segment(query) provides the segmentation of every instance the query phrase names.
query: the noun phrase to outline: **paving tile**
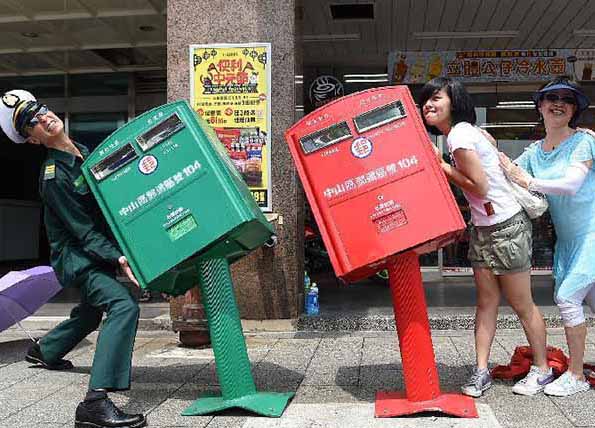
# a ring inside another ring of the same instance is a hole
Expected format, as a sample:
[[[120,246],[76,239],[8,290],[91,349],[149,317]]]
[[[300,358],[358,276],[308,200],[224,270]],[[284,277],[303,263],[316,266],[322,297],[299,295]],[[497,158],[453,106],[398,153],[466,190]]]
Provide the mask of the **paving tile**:
[[[550,399],[564,416],[574,425],[580,427],[595,426],[595,390],[591,389],[590,391],[573,395],[569,397],[550,397]]]
[[[443,428],[501,428],[488,406],[484,405],[479,406],[480,419],[460,419],[430,415],[412,418],[374,418],[374,405],[370,403],[333,403],[311,404],[292,403],[285,412],[282,417],[276,420],[260,418],[249,418],[242,428],[296,428],[325,427],[337,428],[341,427],[376,428],[391,428],[395,427],[416,428],[422,427]]]
[[[209,416],[181,417],[181,412],[205,392],[220,393],[212,350],[188,350],[178,347],[176,337],[170,332],[144,334],[137,340],[134,357],[132,390],[111,395],[115,402],[126,411],[147,413],[150,427],[197,427],[266,428],[270,426],[291,428],[312,427],[459,427],[555,427],[592,426],[595,406],[595,391],[566,399],[554,399],[541,395],[534,397],[518,397],[511,393],[512,382],[498,381],[476,402],[482,416],[479,420],[462,420],[433,414],[404,418],[377,419],[372,416],[377,391],[404,391],[401,358],[394,331],[383,332],[325,333],[268,334],[247,336],[247,345],[251,363],[251,372],[258,391],[297,393],[282,416],[277,419],[259,417],[242,410],[231,410]],[[72,427],[75,407],[85,394],[97,335],[93,334],[70,354],[77,367],[69,372],[52,372],[33,368],[17,358],[26,345],[16,350],[5,344],[20,339],[0,337],[0,369],[0,428],[34,428]],[[475,361],[472,331],[442,331],[432,335],[436,365],[439,374],[442,391],[457,391],[470,373]],[[527,343],[522,330],[497,330],[490,360],[492,364],[508,364],[515,345]],[[560,329],[548,329],[550,343],[565,344],[564,332]],[[586,349],[586,359],[595,362],[595,343],[589,340]]]
[[[302,383],[305,385],[358,385],[359,381],[359,366],[330,366],[319,366],[314,368],[310,367],[306,373]]]
[[[533,428],[544,427],[544,428],[559,427],[569,428],[573,426],[568,419],[553,402],[550,398],[542,394],[530,397],[520,396],[513,394],[511,390],[512,381],[504,383],[496,383],[487,392],[482,400],[484,402],[490,406],[499,422],[504,427],[529,427]]]

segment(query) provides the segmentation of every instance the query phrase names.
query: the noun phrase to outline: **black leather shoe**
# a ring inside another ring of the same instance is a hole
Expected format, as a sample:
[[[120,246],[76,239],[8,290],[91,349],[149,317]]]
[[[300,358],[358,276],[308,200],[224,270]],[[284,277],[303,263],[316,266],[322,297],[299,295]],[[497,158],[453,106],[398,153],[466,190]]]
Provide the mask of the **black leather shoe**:
[[[147,426],[145,415],[140,414],[127,414],[122,411],[108,398],[104,398],[92,401],[84,401],[79,404],[76,410],[75,423],[75,428],[138,428]]]
[[[50,363],[45,361],[41,352],[40,347],[38,343],[35,343],[29,348],[25,358],[26,361],[36,365],[40,365],[44,368],[50,370],[68,370],[73,368],[73,364],[68,360],[60,359],[55,363]]]

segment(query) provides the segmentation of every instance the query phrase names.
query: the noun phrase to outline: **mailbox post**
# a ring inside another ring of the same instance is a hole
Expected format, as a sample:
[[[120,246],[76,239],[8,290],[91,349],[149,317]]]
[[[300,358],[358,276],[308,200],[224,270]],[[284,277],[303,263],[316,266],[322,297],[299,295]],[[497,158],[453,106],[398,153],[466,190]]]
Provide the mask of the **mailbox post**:
[[[182,295],[199,281],[208,322],[222,396],[200,398],[184,411],[183,415],[201,415],[233,407],[240,407],[267,416],[279,417],[293,394],[257,392],[252,376],[228,265],[274,237],[274,230],[255,203],[251,194],[211,128],[195,114],[186,102],[180,101],[161,106],[145,113],[110,135],[83,163],[83,173],[114,235],[127,258],[142,288]]]
[[[434,152],[407,86],[394,86],[355,93],[330,103],[307,115],[287,131],[285,136],[336,274],[348,283],[365,278],[382,269],[388,269],[405,382],[406,392],[377,392],[375,416],[388,417],[427,411],[440,411],[457,416],[478,417],[473,400],[460,394],[444,394],[440,391],[418,258],[419,254],[435,250],[455,240],[464,227],[464,222]]]

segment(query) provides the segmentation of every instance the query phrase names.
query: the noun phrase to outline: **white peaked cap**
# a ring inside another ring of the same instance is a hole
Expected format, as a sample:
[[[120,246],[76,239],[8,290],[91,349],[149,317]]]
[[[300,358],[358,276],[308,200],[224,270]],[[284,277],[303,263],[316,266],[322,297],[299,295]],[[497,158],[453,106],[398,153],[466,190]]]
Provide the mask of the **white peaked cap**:
[[[15,89],[7,92],[2,96],[0,104],[0,126],[9,139],[18,144],[24,143],[25,139],[15,128],[15,121],[14,115],[16,108],[24,102],[31,101],[36,101],[36,98],[29,92],[25,90]]]

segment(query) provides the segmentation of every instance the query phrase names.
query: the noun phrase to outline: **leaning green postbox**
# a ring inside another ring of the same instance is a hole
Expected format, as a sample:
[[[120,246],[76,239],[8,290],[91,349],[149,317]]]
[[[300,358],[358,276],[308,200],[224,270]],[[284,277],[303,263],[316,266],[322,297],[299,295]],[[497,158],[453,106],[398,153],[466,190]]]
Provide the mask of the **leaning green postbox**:
[[[182,294],[194,285],[192,275],[183,275],[193,269],[193,259],[199,257],[224,256],[231,262],[263,244],[273,236],[274,230],[258,208],[245,184],[212,129],[183,100],[162,106],[145,113],[116,131],[95,149],[83,165],[83,172],[116,238],[134,271],[142,287],[177,295]]]
[[[178,295],[199,283],[207,317],[221,393],[200,398],[184,411],[183,415],[202,415],[238,406],[266,416],[279,417],[294,393],[257,392],[251,371],[228,265],[274,237],[274,231],[254,201],[246,185],[230,160],[224,148],[209,125],[194,113],[185,100],[164,105],[145,113],[111,134],[83,163],[83,173],[113,233],[142,287]]]

